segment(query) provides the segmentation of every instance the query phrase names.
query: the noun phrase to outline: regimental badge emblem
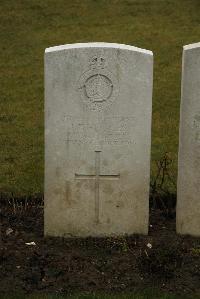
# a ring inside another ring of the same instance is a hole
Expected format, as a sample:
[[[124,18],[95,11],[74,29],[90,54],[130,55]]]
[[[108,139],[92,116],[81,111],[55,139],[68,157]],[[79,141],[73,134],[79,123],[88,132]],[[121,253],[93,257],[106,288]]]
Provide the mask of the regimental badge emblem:
[[[81,97],[91,110],[101,110],[105,108],[113,102],[116,97],[118,93],[118,84],[117,80],[113,74],[107,69],[106,65],[106,61],[104,57],[95,56],[91,59],[89,63],[90,69],[83,73],[80,78],[78,84],[79,90],[81,94]]]

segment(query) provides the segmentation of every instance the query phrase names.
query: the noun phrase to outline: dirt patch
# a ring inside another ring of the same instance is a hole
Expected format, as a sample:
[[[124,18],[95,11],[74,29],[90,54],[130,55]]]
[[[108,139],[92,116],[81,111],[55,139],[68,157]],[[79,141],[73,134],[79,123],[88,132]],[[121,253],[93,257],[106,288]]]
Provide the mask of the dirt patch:
[[[50,292],[63,293],[103,291],[110,292],[137,291],[155,287],[163,291],[174,293],[200,293],[200,239],[186,236],[177,236],[175,232],[175,219],[166,218],[160,210],[151,210],[150,229],[148,236],[133,236],[121,238],[91,238],[81,239],[43,238],[43,208],[40,204],[27,206],[26,211],[23,206],[14,209],[13,205],[2,203],[1,216],[0,272],[0,293],[17,292]],[[36,245],[28,245],[24,243],[35,242]]]

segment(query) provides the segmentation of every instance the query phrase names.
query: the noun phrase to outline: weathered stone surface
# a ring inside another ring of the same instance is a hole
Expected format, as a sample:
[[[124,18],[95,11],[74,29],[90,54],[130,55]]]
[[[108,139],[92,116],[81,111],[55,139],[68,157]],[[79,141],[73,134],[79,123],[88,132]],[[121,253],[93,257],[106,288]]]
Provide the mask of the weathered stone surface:
[[[178,179],[177,202],[177,232],[181,234],[188,234],[196,236],[200,236],[200,43],[184,46],[183,51],[182,85],[181,110],[180,126],[179,147]]]
[[[48,48],[45,53],[45,199],[45,234],[56,236],[100,236],[119,235],[137,233],[147,234],[148,230],[149,206],[149,186],[151,127],[153,60],[152,52],[134,47],[125,45],[102,43],[90,43],[86,44],[74,44]]]

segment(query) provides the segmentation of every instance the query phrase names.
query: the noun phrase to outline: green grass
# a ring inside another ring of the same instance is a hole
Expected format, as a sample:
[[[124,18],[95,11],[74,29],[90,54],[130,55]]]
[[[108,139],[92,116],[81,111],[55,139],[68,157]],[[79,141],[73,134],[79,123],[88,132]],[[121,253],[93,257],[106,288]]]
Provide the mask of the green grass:
[[[10,296],[0,297],[0,299],[23,299],[27,298],[34,299],[199,299],[200,297],[198,296],[186,296],[180,295],[182,296],[175,295],[159,294],[161,295],[155,294],[150,292],[150,293],[142,295],[138,294],[128,294],[110,295],[106,295],[102,294],[98,295],[93,295],[87,294],[67,296],[51,295],[32,295],[28,296],[26,295],[11,297]]]
[[[153,107],[152,146],[152,164],[161,157],[164,152],[169,152],[174,162],[173,170],[176,175],[178,138],[180,90],[182,45],[200,41],[200,0],[42,0],[0,0],[0,17],[1,27],[0,38],[1,42],[0,77],[1,88],[0,117],[0,192],[17,195],[32,195],[36,193],[43,193],[44,148],[43,89],[43,55],[46,47],[69,43],[97,41],[124,43],[152,50],[154,54],[154,84]]]

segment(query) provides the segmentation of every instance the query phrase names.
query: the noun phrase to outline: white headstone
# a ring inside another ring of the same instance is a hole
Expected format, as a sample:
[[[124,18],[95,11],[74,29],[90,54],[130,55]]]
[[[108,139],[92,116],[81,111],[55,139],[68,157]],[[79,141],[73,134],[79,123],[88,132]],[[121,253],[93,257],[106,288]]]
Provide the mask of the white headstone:
[[[152,52],[134,47],[125,45],[104,43],[87,43],[59,46],[45,49],[45,111],[46,115],[45,130],[45,234],[56,236],[99,236],[120,235],[137,233],[148,234],[149,201],[150,152],[151,136],[152,84],[153,57]]]
[[[179,148],[178,178],[177,197],[177,232],[181,234],[188,234],[196,236],[200,236],[200,43],[184,46],[183,51],[182,83],[181,112],[180,125]]]

